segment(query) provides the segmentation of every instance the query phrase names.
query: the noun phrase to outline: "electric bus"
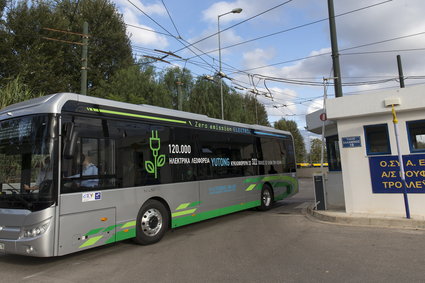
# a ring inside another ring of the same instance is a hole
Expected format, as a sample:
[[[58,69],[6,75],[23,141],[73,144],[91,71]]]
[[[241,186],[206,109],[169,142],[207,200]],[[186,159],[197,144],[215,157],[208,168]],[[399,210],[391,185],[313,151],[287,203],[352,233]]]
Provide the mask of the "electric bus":
[[[70,93],[59,93],[18,103],[0,110],[0,253],[16,254],[43,257],[59,256],[132,238],[139,244],[152,244],[160,240],[169,229],[247,209],[268,210],[275,201],[290,197],[298,191],[293,138],[290,133],[258,125],[250,125],[211,118],[207,116],[146,105],[137,105]]]

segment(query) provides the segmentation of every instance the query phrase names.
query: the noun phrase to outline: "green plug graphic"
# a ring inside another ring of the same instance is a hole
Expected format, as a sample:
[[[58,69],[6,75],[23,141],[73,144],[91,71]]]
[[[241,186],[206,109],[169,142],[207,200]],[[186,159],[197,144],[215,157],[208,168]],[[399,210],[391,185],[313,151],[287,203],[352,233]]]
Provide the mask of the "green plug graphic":
[[[154,161],[145,161],[145,165],[147,172],[151,174],[155,174],[155,179],[157,179],[158,175],[158,168],[164,166],[165,162],[165,155],[159,155],[160,145],[160,139],[158,136],[158,131],[152,131],[152,135],[150,139],[149,138],[150,144],[150,148],[152,152],[154,157]]]

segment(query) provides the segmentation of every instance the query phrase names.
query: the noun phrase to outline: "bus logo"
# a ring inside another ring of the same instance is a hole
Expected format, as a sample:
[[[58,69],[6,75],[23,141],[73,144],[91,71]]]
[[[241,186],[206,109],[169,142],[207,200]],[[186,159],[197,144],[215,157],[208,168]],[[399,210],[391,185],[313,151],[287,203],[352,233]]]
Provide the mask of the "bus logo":
[[[85,192],[87,193],[82,193],[82,202],[86,202],[102,200],[102,193],[100,192]]]
[[[150,139],[149,138],[150,144],[150,148],[152,152],[154,157],[154,161],[145,161],[145,166],[148,173],[153,174],[155,175],[155,179],[157,179],[158,175],[158,168],[159,168],[165,165],[165,159],[166,159],[164,154],[160,155],[159,156],[160,144],[160,139],[158,136],[158,131],[152,131],[152,135]]]

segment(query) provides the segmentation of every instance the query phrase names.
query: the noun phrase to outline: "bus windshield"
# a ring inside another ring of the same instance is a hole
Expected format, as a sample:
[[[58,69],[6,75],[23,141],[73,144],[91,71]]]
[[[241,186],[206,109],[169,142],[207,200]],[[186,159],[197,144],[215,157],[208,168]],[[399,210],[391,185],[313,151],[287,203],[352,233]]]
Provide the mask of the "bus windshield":
[[[33,115],[5,120],[0,123],[0,208],[19,209],[27,209],[33,211],[37,211],[47,208],[55,203],[55,197],[53,177],[54,167],[55,130],[56,120],[50,115]]]

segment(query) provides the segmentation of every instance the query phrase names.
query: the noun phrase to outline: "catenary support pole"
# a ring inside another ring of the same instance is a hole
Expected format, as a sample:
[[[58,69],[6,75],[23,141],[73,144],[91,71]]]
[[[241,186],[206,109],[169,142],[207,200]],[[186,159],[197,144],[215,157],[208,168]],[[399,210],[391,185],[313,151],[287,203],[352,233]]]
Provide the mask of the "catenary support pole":
[[[82,51],[82,55],[81,80],[81,94],[86,95],[87,95],[87,73],[88,53],[88,23],[84,21],[83,28],[83,35],[82,44],[83,42]]]
[[[333,0],[328,0],[328,7],[329,19],[330,33],[332,53],[333,69],[333,73],[335,78],[334,81],[335,97],[343,97],[342,90],[341,73],[340,69],[339,54],[337,39],[337,34],[336,30],[335,17]]]
[[[398,70],[399,76],[400,88],[404,88],[405,87],[404,80],[403,70],[402,66],[401,57],[400,55],[397,55],[397,60]]]

